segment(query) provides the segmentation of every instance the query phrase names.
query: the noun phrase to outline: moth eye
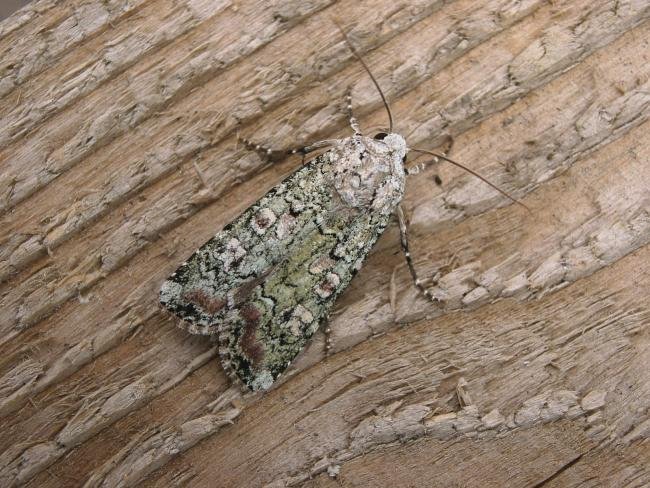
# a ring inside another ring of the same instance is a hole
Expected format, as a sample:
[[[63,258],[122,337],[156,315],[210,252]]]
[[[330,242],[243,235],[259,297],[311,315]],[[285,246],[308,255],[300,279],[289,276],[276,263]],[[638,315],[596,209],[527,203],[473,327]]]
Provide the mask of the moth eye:
[[[407,159],[407,155],[404,155],[403,159],[402,160],[403,165],[405,162],[406,164]]]
[[[375,140],[383,140],[388,134],[384,132],[378,132],[374,137]]]

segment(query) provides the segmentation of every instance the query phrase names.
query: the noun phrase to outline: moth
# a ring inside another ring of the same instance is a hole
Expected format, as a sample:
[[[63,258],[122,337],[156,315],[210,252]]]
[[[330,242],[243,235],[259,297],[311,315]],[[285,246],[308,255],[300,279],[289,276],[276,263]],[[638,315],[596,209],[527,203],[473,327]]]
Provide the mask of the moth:
[[[363,135],[352,113],[351,96],[347,97],[352,135],[342,139],[324,141],[291,153],[301,152],[305,154],[322,147],[328,150],[302,166],[275,187],[202,246],[163,283],[160,292],[160,303],[180,318],[179,325],[194,334],[216,335],[222,364],[229,376],[253,391],[268,390],[296,357],[327,317],[338,296],[345,290],[394,214],[398,216],[402,248],[416,287],[427,297],[434,298],[417,276],[409,250],[406,218],[400,203],[404,195],[407,171],[404,165],[409,148],[404,138],[393,130],[392,114],[382,90],[364,61],[341,30],[347,44],[370,77],[382,98],[389,120],[389,130],[370,137]],[[449,161],[459,165],[443,155],[424,150],[410,149]],[[266,150],[245,140],[246,144],[261,152]]]

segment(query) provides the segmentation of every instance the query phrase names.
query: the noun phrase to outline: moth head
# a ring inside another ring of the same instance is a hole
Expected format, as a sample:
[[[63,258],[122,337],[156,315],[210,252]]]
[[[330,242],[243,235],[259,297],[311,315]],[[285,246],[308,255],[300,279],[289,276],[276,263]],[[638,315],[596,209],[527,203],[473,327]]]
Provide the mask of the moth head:
[[[403,162],[406,159],[407,147],[405,139],[400,135],[395,133],[377,132],[373,138],[376,140],[381,141],[386,145],[391,153],[398,156]]]

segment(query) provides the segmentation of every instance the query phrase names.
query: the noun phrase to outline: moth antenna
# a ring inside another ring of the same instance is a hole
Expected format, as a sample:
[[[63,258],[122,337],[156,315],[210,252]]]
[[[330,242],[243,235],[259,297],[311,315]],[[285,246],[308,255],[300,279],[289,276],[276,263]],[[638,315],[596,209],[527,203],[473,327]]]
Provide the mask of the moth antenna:
[[[521,206],[526,209],[529,213],[533,213],[532,212],[529,207],[512,196],[500,188],[478,173],[467,167],[441,154],[426,150],[413,148],[408,148],[412,151],[420,153],[427,154],[446,161],[460,168],[478,178],[485,183],[515,203]]]
[[[349,39],[347,35],[339,23],[332,17],[332,21],[340,31],[347,45],[354,56],[360,63],[368,74],[379,93],[387,113],[389,121],[389,133],[393,133],[393,119],[390,107],[384,94],[379,84],[369,68],[361,56],[356,50]]]

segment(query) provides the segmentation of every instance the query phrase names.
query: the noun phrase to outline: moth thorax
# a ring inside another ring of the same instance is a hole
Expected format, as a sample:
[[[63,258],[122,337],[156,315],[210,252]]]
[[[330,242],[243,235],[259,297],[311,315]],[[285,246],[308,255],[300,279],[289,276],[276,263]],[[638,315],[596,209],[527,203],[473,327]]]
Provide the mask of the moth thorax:
[[[383,142],[360,136],[355,136],[341,141],[341,145],[334,150],[333,168],[333,178],[335,187],[343,202],[350,207],[389,213],[394,209],[403,197],[405,177],[402,162],[403,154]]]

